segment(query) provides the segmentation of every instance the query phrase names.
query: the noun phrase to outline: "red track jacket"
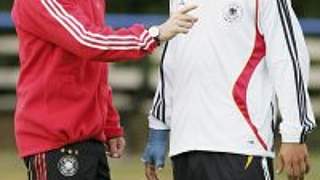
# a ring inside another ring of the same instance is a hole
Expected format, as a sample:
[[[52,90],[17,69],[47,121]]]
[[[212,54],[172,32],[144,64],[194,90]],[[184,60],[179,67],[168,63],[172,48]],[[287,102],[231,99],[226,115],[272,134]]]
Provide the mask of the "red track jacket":
[[[118,113],[112,104],[112,95],[107,78],[108,68],[105,62],[110,62],[141,58],[155,49],[158,44],[141,25],[135,25],[127,29],[120,29],[116,31],[104,24],[105,4],[104,0],[15,0],[12,15],[20,43],[19,48],[21,69],[17,87],[17,101],[15,117],[15,125],[16,139],[19,155],[23,157],[55,149],[67,144],[88,139],[95,139],[103,142],[112,137],[121,136],[123,132],[120,126]]]

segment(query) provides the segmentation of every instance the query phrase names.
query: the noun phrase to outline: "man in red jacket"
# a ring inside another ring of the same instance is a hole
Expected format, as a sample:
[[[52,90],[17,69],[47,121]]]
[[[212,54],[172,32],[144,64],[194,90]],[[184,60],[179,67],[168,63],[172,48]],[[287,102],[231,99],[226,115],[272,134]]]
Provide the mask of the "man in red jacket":
[[[105,62],[122,61],[128,59],[138,59],[152,52],[158,46],[159,42],[169,40],[179,33],[187,33],[197,19],[186,14],[197,7],[189,6],[172,15],[163,25],[151,27],[148,31],[141,25],[135,25],[129,28],[123,28],[116,31],[104,24],[105,0],[15,0],[12,14],[19,40],[21,70],[17,86],[17,101],[15,117],[15,125],[16,139],[19,155],[24,158],[28,168],[29,179],[34,180],[103,180],[110,179],[104,144],[106,144],[111,157],[120,157],[124,147],[123,131],[119,122],[119,116],[112,103],[111,89],[107,81],[108,68]]]

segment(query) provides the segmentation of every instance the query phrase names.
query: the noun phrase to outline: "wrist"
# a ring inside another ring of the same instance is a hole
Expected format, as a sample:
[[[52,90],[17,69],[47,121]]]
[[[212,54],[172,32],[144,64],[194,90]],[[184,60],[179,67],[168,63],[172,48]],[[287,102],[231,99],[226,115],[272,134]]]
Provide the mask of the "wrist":
[[[124,135],[124,131],[122,127],[106,127],[104,131],[105,136],[106,140],[106,141],[110,141],[109,140],[114,138],[123,137]]]
[[[301,133],[282,133],[281,136],[281,142],[284,144],[302,144],[306,142],[306,136]]]
[[[296,124],[286,122],[282,122],[280,125],[280,129],[281,139],[282,143],[304,143],[306,139],[305,136],[306,135],[305,132],[301,126]]]
[[[169,138],[169,132],[171,131],[167,130],[163,130],[151,129],[150,127],[149,132],[149,142],[153,143],[162,144],[166,144],[168,142]]]
[[[161,44],[160,35],[160,26],[151,26],[148,30],[148,31],[151,36],[157,43],[159,45]]]

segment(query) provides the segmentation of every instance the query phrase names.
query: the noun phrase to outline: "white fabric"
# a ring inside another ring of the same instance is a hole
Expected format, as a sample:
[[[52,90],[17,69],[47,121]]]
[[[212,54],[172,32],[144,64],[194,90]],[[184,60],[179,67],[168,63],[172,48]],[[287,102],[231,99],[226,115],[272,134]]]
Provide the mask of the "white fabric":
[[[271,178],[269,170],[268,162],[266,158],[264,158],[266,157],[262,158],[261,163],[262,166],[265,179],[266,180],[271,180]]]
[[[164,58],[163,75],[163,82],[160,81],[154,100],[154,106],[150,114],[150,127],[157,129],[171,129],[170,146],[170,157],[184,152],[196,150],[223,152],[274,157],[272,122],[274,116],[272,112],[271,104],[274,104],[277,96],[283,120],[281,127],[284,142],[299,142],[303,130],[305,126],[300,123],[299,109],[306,107],[309,119],[306,123],[313,126],[308,131],[314,127],[315,122],[307,91],[302,92],[306,97],[306,101],[298,106],[297,99],[296,82],[294,76],[294,67],[290,56],[277,6],[277,0],[259,0],[258,29],[262,34],[266,45],[266,55],[256,68],[249,82],[246,101],[250,117],[266,145],[267,149],[262,146],[239,109],[233,97],[233,91],[236,82],[247,63],[253,51],[256,35],[256,5],[254,1],[242,0],[237,1],[231,0],[190,0],[186,3],[198,4],[199,8],[191,14],[199,17],[199,21],[188,35],[181,35],[170,41]],[[309,57],[300,27],[290,5],[289,6],[294,32],[298,47],[300,68],[303,76],[303,86],[306,91],[309,69]],[[171,11],[175,11],[179,6],[180,0],[170,0]],[[161,108],[165,104],[165,114]],[[165,117],[165,125],[161,117]]]

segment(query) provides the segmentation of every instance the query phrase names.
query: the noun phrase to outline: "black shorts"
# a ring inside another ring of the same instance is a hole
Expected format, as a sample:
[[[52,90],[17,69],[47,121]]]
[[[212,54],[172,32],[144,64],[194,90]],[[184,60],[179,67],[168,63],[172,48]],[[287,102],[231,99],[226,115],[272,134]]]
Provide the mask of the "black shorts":
[[[273,164],[271,158],[266,158],[250,156],[224,153],[220,153],[199,151],[192,151],[175,156],[172,158],[173,164],[173,168],[174,180],[273,180]]]
[[[110,176],[108,164],[106,155],[105,151],[105,147],[103,143],[95,141],[84,141],[84,142],[68,145],[62,148],[44,153],[39,154],[25,158],[25,162],[28,169],[28,174],[29,180],[110,180]]]

